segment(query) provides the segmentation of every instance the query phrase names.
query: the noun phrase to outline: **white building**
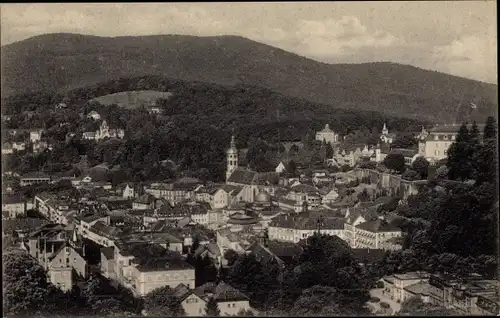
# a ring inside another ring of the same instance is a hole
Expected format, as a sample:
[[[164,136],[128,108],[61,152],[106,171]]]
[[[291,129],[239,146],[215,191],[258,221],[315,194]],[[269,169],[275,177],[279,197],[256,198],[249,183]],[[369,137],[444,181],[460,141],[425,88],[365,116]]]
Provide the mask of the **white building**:
[[[333,144],[339,142],[339,134],[336,133],[329,128],[329,124],[326,124],[323,130],[320,131],[316,133],[316,140],[320,141],[324,141],[328,143]]]
[[[281,161],[275,169],[275,172],[280,173],[282,173],[286,171],[286,167],[284,163],[282,162]]]
[[[98,120],[102,119],[101,118],[100,114],[95,111],[92,111],[88,113],[87,116],[88,119]]]
[[[380,137],[380,139],[383,143],[387,143],[391,144],[393,141],[395,137],[395,134],[391,133],[389,133],[389,131],[387,128],[386,124],[385,122],[382,131],[382,133]]]
[[[268,229],[268,235],[270,240],[273,240],[287,242],[296,243],[311,236],[320,229],[320,234],[335,235],[343,239],[344,218],[328,217],[322,218],[318,218],[306,216],[288,215],[279,215],[270,222]]]

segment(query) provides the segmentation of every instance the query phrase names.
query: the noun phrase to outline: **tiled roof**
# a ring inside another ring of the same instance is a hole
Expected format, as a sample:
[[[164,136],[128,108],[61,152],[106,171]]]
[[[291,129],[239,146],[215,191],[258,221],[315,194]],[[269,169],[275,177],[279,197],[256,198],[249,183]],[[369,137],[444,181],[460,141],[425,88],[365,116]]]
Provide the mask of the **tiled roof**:
[[[141,196],[137,199],[133,202],[135,203],[142,204],[151,204],[156,199],[151,194],[147,193],[145,193],[145,194]]]
[[[102,235],[108,238],[116,238],[120,236],[123,232],[122,230],[116,227],[106,225],[103,221],[99,221],[95,223],[95,224],[91,226],[90,230],[95,233]]]
[[[101,253],[105,256],[107,260],[111,260],[114,259],[114,247],[104,247],[100,249]]]
[[[316,187],[306,184],[298,184],[298,185],[291,187],[292,191],[306,193],[311,194],[315,194],[319,192],[319,191]]]
[[[21,179],[34,178],[44,178],[49,179],[50,177],[46,173],[37,171],[31,171],[33,172],[29,172],[22,176]]]
[[[160,271],[181,270],[185,270],[189,269],[194,270],[194,268],[188,263],[183,260],[182,259],[180,254],[174,252],[170,252],[171,255],[161,258],[134,259],[134,263],[138,263],[137,269],[142,272]]]
[[[385,221],[380,219],[376,219],[378,220],[368,221],[360,224],[356,226],[357,228],[371,232],[375,233],[380,232],[386,232],[401,231],[401,229],[397,227],[392,225]]]
[[[349,215],[347,222],[350,223],[354,222],[358,216],[359,216],[363,217],[366,221],[370,221],[375,220],[378,218],[379,214],[377,211],[377,207],[375,206],[371,206],[373,207],[365,208],[361,207],[353,208],[348,208],[350,217]]]
[[[214,282],[210,282],[196,288],[194,292],[201,298],[205,299],[207,296],[207,294],[213,294],[213,298],[218,302],[241,301],[249,300],[249,298],[238,290],[229,285],[224,282],[220,282],[217,286]]]
[[[412,284],[408,286],[404,287],[404,290],[411,293],[415,295],[427,295],[429,294],[429,290],[431,286],[428,282],[417,282],[419,283]]]
[[[292,215],[279,215],[272,220],[269,225],[271,227],[276,227],[296,229],[307,230],[313,230],[317,228],[317,223],[319,218],[309,217],[304,217]],[[322,218],[322,224],[321,228],[326,230],[329,229],[343,229],[345,224],[344,218],[328,217]]]
[[[183,301],[192,294],[193,294],[193,291],[188,288],[187,286],[182,283],[181,283],[171,290],[171,295],[173,296],[178,300],[176,301],[181,302]]]
[[[460,130],[461,124],[456,124],[454,125],[437,125],[429,130],[430,133],[456,133]],[[482,132],[484,128],[485,124],[477,124],[479,131]],[[472,128],[472,124],[468,124],[468,129]]]
[[[210,243],[208,244],[204,244],[199,246],[196,250],[194,254],[195,256],[196,257],[200,255],[205,251],[207,250],[212,254],[217,256],[221,256],[221,253],[219,247],[214,243]]]
[[[406,149],[398,148],[394,148],[390,150],[389,154],[400,154],[404,156],[405,157],[412,157],[418,154],[418,150],[414,149]]]
[[[256,181],[258,174],[257,172],[252,171],[239,167],[231,174],[228,180],[228,182],[240,184],[250,185],[254,182]]]

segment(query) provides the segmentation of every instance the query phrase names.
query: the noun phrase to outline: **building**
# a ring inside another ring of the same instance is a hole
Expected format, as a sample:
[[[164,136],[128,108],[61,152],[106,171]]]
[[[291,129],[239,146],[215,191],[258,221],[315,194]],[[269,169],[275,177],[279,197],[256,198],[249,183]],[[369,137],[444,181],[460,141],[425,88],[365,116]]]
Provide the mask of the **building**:
[[[327,192],[327,193],[322,199],[322,204],[331,204],[335,202],[336,202],[339,197],[339,195],[335,188],[332,188],[331,190]]]
[[[20,197],[16,196],[3,196],[2,199],[2,211],[3,215],[4,213],[8,214],[11,219],[18,217],[22,217],[26,216],[26,203],[24,199]]]
[[[200,293],[196,293],[195,290],[191,289],[184,284],[181,283],[172,290],[171,295],[180,303],[186,314],[186,316],[203,316],[205,313],[206,301],[203,297],[204,295]]]
[[[355,239],[354,246],[358,248],[383,249],[388,250],[398,250],[402,248],[401,244],[398,244],[398,238],[402,238],[402,233],[401,229],[390,224],[386,221],[382,219],[378,219],[376,220],[364,222],[355,226]]]
[[[4,142],[2,146],[2,155],[12,154],[14,152],[12,144],[8,142]]]
[[[429,292],[429,286],[424,284],[429,282],[430,273],[425,272],[410,272],[402,274],[396,274],[389,276],[383,277],[382,282],[384,283],[384,287],[383,294],[398,302],[402,302],[407,299],[414,296],[419,293],[423,294],[424,296],[428,296]],[[424,303],[428,299],[423,298]]]
[[[26,186],[34,184],[49,183],[51,179],[48,175],[42,172],[31,172],[22,176],[20,180],[20,185],[22,186]]]
[[[286,172],[286,166],[281,160],[280,162],[276,168],[275,167],[275,172],[280,173]]]
[[[335,235],[343,239],[344,220],[343,218],[329,217],[311,217],[307,215],[303,215],[279,215],[270,222],[268,229],[268,235],[270,240],[296,243],[311,236],[319,230],[320,234]]]
[[[98,120],[102,119],[101,118],[100,114],[93,110],[94,111],[89,112],[86,117],[89,119]]]
[[[193,292],[206,302],[211,298],[215,299],[221,312],[221,316],[233,316],[238,314],[238,312],[251,310],[248,297],[238,290],[224,282],[214,283],[210,282],[196,288]]]
[[[228,150],[226,151],[227,161],[226,177],[226,181],[228,181],[231,175],[238,167],[238,149],[236,148],[236,144],[234,134],[231,138],[230,146]]]
[[[396,136],[395,134],[391,133],[389,133],[389,131],[387,128],[386,124],[385,122],[382,131],[382,133],[380,137],[381,142],[391,144]]]
[[[22,151],[26,150],[26,146],[25,142],[19,141],[14,141],[12,144],[12,148],[16,151]]]
[[[30,142],[35,144],[41,141],[42,133],[43,133],[43,129],[32,129],[34,130],[30,130]]]
[[[139,210],[154,209],[155,207],[155,203],[156,201],[154,196],[149,193],[145,193],[145,194],[141,196],[132,202],[132,209],[135,210]]]
[[[420,137],[419,141],[419,145],[418,154],[426,158],[429,162],[434,163],[440,160],[447,158],[448,150],[451,145],[455,140],[461,125],[437,125],[429,130],[428,134],[424,134]],[[484,125],[477,125],[480,132],[484,129]],[[467,128],[471,128],[471,124],[470,126]]]
[[[111,129],[108,125],[106,120],[103,120],[98,130],[94,132],[85,132],[83,133],[83,137],[84,139],[95,140],[100,140],[108,138],[114,138],[123,139],[125,135],[125,133],[123,129]]]
[[[355,144],[353,145],[346,145],[339,147],[334,148],[333,158],[328,161],[329,164],[335,166],[340,166],[338,167],[345,166],[354,167],[358,161],[362,158],[363,154],[363,150],[366,146],[362,144]]]
[[[29,253],[33,257],[47,270],[49,280],[64,291],[68,291],[72,289],[74,282],[74,272],[85,279],[88,275],[88,266],[80,251],[78,251],[68,243],[68,233],[63,225],[57,224],[46,224],[29,235],[23,243],[25,248]]]
[[[329,124],[326,124],[323,130],[319,131],[316,133],[316,137],[315,139],[319,141],[328,143],[332,144],[337,143],[340,141],[339,134],[336,133],[329,128]]]
[[[114,251],[115,275],[120,283],[129,288],[137,296],[144,296],[156,288],[160,288],[166,286],[173,288],[182,283],[189,288],[195,288],[195,272],[194,268],[184,261],[179,253],[171,252],[156,244],[142,243],[136,243],[128,244],[116,243]]]

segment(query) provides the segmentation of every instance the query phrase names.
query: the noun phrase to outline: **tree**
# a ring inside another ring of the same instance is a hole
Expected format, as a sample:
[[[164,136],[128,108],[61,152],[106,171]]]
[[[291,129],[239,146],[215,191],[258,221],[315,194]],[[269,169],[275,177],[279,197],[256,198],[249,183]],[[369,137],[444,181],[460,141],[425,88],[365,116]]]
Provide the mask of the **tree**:
[[[400,154],[389,154],[384,158],[383,163],[387,168],[395,171],[399,173],[403,172],[405,168],[405,162],[404,155]]]
[[[421,179],[421,175],[416,171],[411,169],[407,169],[402,175],[401,177],[406,180],[412,181],[419,180]]]
[[[241,309],[237,314],[236,316],[249,317],[251,317],[255,316],[253,312],[250,310],[245,310]]]
[[[182,306],[173,294],[172,289],[168,286],[164,286],[153,290],[144,297],[144,309],[148,315],[159,316],[171,316],[175,317],[184,316],[185,314],[184,310]]]
[[[455,142],[449,147],[448,152],[447,166],[449,170],[448,173],[448,178],[452,180],[461,180],[463,181],[472,177],[473,171],[470,158],[471,154],[470,135],[467,127],[464,122],[460,128]]]
[[[205,316],[212,317],[219,317],[221,312],[216,301],[213,297],[210,297],[205,307]]]
[[[327,143],[326,146],[326,151],[325,155],[327,159],[328,159],[332,158],[334,153],[333,148],[331,144],[332,143]]]
[[[445,308],[445,307],[435,305],[423,302],[419,297],[413,297],[405,300],[401,305],[401,310],[396,314],[406,316],[410,315],[413,316],[448,316],[459,315],[455,310]]]
[[[483,140],[497,138],[497,126],[495,118],[491,116],[489,116],[486,121],[486,123],[483,132]]]
[[[224,255],[224,259],[226,259],[228,263],[228,266],[233,266],[234,263],[238,260],[239,256],[239,254],[235,251],[231,249],[229,249],[225,251]]]
[[[3,294],[4,304],[4,311],[10,315],[31,315],[35,313],[48,313],[52,312],[51,304],[46,303],[51,296],[54,286],[48,283],[46,273],[44,269],[38,262],[25,252],[14,248],[4,251],[3,255],[4,269]]]
[[[297,167],[295,161],[291,160],[290,160],[287,165],[286,169],[289,174],[293,177],[295,177],[297,172]]]
[[[418,156],[412,164],[412,169],[418,173],[419,173],[421,179],[427,179],[428,175],[429,163],[425,158],[426,157]]]
[[[200,286],[208,282],[215,282],[217,278],[218,273],[217,268],[212,260],[206,255],[203,257],[197,257],[195,261],[195,278],[196,286]]]
[[[193,253],[197,250],[200,245],[200,237],[197,235],[196,234],[193,238],[193,241],[191,247],[191,252]]]

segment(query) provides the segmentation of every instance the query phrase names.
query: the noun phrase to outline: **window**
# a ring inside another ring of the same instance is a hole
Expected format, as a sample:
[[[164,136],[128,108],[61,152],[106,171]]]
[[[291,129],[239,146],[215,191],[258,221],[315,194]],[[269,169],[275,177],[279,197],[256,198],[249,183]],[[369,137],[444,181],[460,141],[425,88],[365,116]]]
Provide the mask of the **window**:
[[[448,140],[448,136],[446,135],[444,135],[444,140]]]
[[[435,150],[435,154],[436,156],[439,155],[439,150]]]
[[[455,135],[452,135],[451,138],[451,140],[455,140]]]
[[[439,136],[437,135],[435,135],[434,138],[434,140],[439,140]]]
[[[444,150],[444,155],[447,155],[447,150]]]

